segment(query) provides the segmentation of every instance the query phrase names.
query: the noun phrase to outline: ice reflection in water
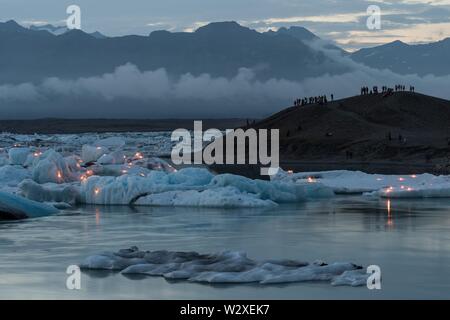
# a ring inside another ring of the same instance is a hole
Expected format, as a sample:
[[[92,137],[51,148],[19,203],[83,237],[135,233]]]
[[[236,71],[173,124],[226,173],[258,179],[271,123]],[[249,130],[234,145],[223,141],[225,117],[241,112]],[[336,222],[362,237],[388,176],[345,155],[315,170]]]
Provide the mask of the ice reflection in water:
[[[0,298],[176,298],[180,299],[237,298],[415,298],[450,297],[450,199],[400,200],[391,201],[355,196],[312,201],[294,205],[285,205],[269,209],[246,209],[144,208],[87,206],[55,216],[20,222],[0,224]],[[216,252],[226,249],[245,251],[254,259],[293,259],[309,261],[320,259],[330,262],[339,261],[350,261],[367,266],[373,263],[381,267],[383,279],[382,291],[374,292],[365,288],[331,287],[327,284],[309,283],[264,287],[252,285],[230,286],[211,286],[180,282],[172,283],[160,278],[150,277],[131,279],[117,273],[82,273],[82,291],[69,291],[65,287],[67,265],[81,262],[87,255],[129,247],[134,245],[150,250],[164,250],[195,251],[203,253]]]

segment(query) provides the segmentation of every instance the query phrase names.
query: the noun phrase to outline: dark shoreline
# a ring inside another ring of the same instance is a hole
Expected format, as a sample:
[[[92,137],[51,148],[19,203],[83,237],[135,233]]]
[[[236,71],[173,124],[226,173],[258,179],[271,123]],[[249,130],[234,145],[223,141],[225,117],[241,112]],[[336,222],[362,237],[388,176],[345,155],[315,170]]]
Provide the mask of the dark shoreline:
[[[105,133],[144,132],[171,131],[178,128],[193,129],[194,121],[199,119],[55,119],[46,119],[30,120],[0,120],[0,131],[15,134],[68,134],[91,133]],[[302,159],[288,160],[281,155],[280,167],[286,170],[292,170],[296,172],[308,172],[338,170],[362,171],[368,173],[391,174],[413,174],[430,173],[441,174],[436,169],[436,163],[429,163],[417,161],[382,161],[346,161],[339,158],[323,160],[317,159],[312,160]],[[268,176],[261,176],[259,166],[251,165],[211,165],[210,169],[218,173],[231,173],[245,176],[251,178],[268,179]],[[246,126],[247,119],[231,118],[233,119],[203,119],[203,129],[216,128],[221,130]]]
[[[71,119],[43,118],[45,119],[23,120],[0,120],[0,132],[4,132],[20,134],[70,134],[94,132],[96,133],[115,132],[144,132],[167,131],[172,131],[179,128],[184,128],[189,130],[193,130],[194,121],[199,120],[203,120],[203,129],[216,128],[222,130],[227,129],[231,129],[242,126],[246,124],[246,119],[235,118],[225,119]]]

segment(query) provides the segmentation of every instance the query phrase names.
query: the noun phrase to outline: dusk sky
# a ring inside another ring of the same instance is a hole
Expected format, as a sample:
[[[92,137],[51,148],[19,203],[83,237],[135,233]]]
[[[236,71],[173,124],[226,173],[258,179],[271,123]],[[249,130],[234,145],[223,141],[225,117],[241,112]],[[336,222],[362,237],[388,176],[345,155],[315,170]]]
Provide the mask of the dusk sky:
[[[130,1],[86,0],[71,1],[59,0],[42,0],[38,1],[20,0],[0,0],[0,21],[12,19],[24,25],[50,23],[56,25],[64,24],[67,17],[66,6],[73,4],[80,5],[82,12],[82,29],[88,32],[99,31],[109,36],[132,34],[145,35],[155,30],[165,29],[171,31],[192,31],[201,26],[213,21],[227,21],[232,20],[259,31],[294,25],[304,26],[324,39],[332,40],[348,50],[353,50],[363,47],[372,46],[398,39],[408,43],[417,43],[437,41],[450,36],[450,0],[411,0],[389,1],[379,0],[375,1],[357,0],[229,0],[225,1],[213,0],[134,0]],[[368,30],[366,26],[367,7],[372,4],[378,5],[382,10],[382,30]]]

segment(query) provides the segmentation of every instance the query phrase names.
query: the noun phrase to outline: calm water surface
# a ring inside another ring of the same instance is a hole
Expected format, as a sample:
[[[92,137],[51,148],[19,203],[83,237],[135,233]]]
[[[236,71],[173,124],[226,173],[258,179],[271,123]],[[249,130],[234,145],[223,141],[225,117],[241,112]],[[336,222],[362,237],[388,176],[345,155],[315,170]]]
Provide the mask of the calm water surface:
[[[450,200],[382,200],[353,196],[311,201],[296,205],[284,205],[274,209],[244,209],[142,208],[90,206],[82,207],[55,216],[20,222],[0,223],[0,298],[41,299],[61,298],[66,299],[94,298],[99,299],[116,298],[159,299],[281,299],[324,298],[367,299],[394,298],[450,298]],[[101,251],[125,248],[135,245],[144,250],[173,250],[209,253],[227,249],[246,251],[250,258],[263,259],[287,258],[310,261],[320,259],[328,262],[350,261],[367,266],[373,263],[381,267],[383,281],[381,290],[369,290],[365,287],[333,287],[327,283],[315,282],[273,286],[249,285],[207,285],[184,282],[170,282],[158,277],[127,278],[119,273],[101,272],[82,273],[82,290],[69,290],[65,287],[67,266],[80,263],[87,256]]]

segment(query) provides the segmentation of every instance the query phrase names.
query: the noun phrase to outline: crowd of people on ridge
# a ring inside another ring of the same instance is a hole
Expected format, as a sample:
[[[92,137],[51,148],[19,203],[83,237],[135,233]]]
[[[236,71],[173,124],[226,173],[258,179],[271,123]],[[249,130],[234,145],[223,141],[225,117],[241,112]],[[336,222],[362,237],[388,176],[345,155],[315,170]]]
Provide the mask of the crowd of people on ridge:
[[[406,85],[397,84],[393,88],[386,86],[382,86],[380,91],[378,86],[374,86],[370,89],[368,86],[361,87],[361,95],[365,95],[382,93],[385,97],[395,92],[399,92],[406,91]],[[315,96],[300,98],[294,100],[294,106],[299,107],[308,105],[317,104],[323,105],[328,103],[327,95],[322,95],[320,96]],[[409,88],[409,92],[415,92],[415,87],[410,85]],[[334,101],[334,96],[335,95],[331,94],[331,101]]]
[[[406,91],[406,86],[404,85],[399,84],[394,86],[394,88],[393,88],[386,86],[382,86],[381,89],[381,93],[386,94],[390,94],[394,92],[397,92]],[[378,86],[373,86],[371,90],[369,87],[365,86],[366,87],[361,87],[361,95],[376,94],[380,93],[379,90]],[[415,87],[410,85],[409,90],[411,92],[415,92]]]
[[[294,106],[298,107],[301,106],[309,105],[314,104],[322,104],[320,105],[326,104],[328,103],[328,99],[326,95],[322,95],[320,96],[310,97],[306,97],[299,99],[294,100]],[[332,93],[331,95],[331,101],[335,100],[334,99],[334,95]]]

